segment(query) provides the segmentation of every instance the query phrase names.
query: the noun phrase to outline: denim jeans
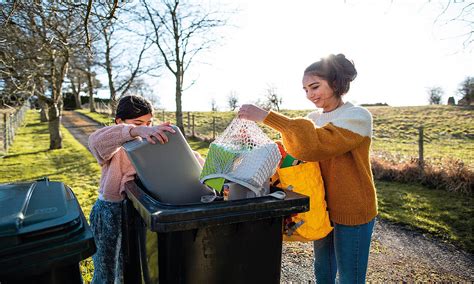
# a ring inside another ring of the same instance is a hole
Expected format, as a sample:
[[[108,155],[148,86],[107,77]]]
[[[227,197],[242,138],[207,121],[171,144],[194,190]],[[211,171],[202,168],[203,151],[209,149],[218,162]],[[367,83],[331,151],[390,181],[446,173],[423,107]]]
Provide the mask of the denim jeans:
[[[365,283],[371,239],[375,221],[375,217],[373,220],[366,224],[351,226],[338,224],[334,224],[334,230],[327,236],[320,240],[314,241],[314,267],[316,283],[335,283],[337,273],[338,283]]]
[[[92,256],[94,267],[94,273],[91,284],[115,284],[123,282],[122,270],[123,254],[121,246],[122,242],[122,202],[109,202],[98,199],[92,209],[90,216],[90,223],[97,249],[96,253]]]

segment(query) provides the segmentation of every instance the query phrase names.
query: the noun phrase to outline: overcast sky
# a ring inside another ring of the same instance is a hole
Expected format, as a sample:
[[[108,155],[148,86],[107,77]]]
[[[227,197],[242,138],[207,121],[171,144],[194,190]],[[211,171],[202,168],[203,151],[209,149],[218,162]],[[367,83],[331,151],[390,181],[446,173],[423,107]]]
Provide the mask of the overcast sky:
[[[467,76],[474,76],[473,44],[467,48],[462,47],[466,37],[457,37],[468,30],[461,23],[447,20],[455,16],[463,6],[458,4],[452,7],[439,19],[434,21],[444,8],[439,3],[448,1],[408,0],[379,1],[305,0],[286,1],[264,0],[204,0],[215,6],[224,1],[237,5],[241,11],[232,16],[232,21],[237,27],[222,30],[225,36],[221,46],[216,46],[208,53],[203,54],[185,76],[186,84],[195,79],[196,83],[183,94],[183,110],[211,110],[211,100],[215,99],[220,110],[227,110],[227,97],[233,91],[239,96],[239,104],[253,102],[263,97],[268,86],[274,86],[283,100],[282,107],[288,109],[310,109],[314,106],[306,101],[301,82],[302,72],[309,64],[330,53],[343,53],[354,62],[359,74],[345,99],[357,103],[387,103],[392,106],[427,105],[427,87],[440,86],[445,92],[443,103],[454,94],[460,82]],[[169,110],[175,110],[174,80],[164,68],[163,76],[157,81],[150,82],[156,95],[160,96],[161,106]]]

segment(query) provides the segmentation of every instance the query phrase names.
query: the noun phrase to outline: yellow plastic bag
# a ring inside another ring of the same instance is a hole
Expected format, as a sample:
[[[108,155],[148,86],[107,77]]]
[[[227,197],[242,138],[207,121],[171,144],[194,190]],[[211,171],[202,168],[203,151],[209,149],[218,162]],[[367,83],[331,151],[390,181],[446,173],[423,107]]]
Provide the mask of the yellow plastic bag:
[[[283,241],[299,241],[306,242],[321,239],[328,235],[333,229],[330,223],[325,198],[325,193],[324,186],[319,165],[317,162],[307,162],[298,165],[278,169],[277,171],[279,182],[277,186],[285,189],[291,186],[294,192],[309,196],[310,200],[310,207],[309,211],[297,214],[291,217],[291,221],[293,225],[294,230],[289,230],[283,233]]]

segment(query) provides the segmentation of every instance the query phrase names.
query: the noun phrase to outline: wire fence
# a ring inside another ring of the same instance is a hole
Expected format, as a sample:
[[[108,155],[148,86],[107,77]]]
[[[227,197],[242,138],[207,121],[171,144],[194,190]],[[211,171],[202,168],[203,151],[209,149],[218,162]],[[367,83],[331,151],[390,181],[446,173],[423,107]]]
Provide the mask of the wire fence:
[[[376,157],[396,163],[403,163],[415,159],[422,163],[428,162],[431,164],[440,165],[444,163],[448,160],[456,160],[463,163],[472,170],[474,170],[474,133],[469,132],[453,134],[445,133],[440,133],[428,127],[421,126],[416,129],[417,133],[412,133],[403,137],[396,135],[386,137],[382,137],[374,130],[372,149],[372,155]]]
[[[447,132],[441,132],[428,126],[411,127],[409,130],[396,132],[387,130],[374,124],[373,140],[370,154],[374,157],[390,161],[394,163],[401,163],[416,159],[422,163],[427,162],[434,164],[441,164],[448,160],[457,160],[463,163],[472,170],[474,170],[474,130],[468,128],[463,131],[451,133]],[[199,138],[204,140],[211,141],[224,131],[225,129],[235,117],[235,113],[229,112],[216,113],[215,115],[209,115],[209,112],[183,112],[183,124],[185,129],[186,135]],[[157,120],[175,122],[175,112],[170,112],[160,111],[156,113]],[[262,126],[264,132],[272,139],[280,139],[279,133],[268,127]]]
[[[24,120],[26,113],[30,108],[30,104],[27,100],[24,105],[20,108],[16,109],[4,109],[0,110],[1,119],[0,123],[0,127],[1,131],[0,138],[1,145],[4,146],[0,149],[0,153],[7,153],[9,148],[12,144],[14,140],[17,130],[22,124]]]
[[[95,106],[96,112],[101,113],[108,114],[109,116],[112,112],[111,109],[109,105],[101,101],[99,101],[95,103]]]
[[[101,101],[96,101],[94,107],[96,112],[98,113],[110,115],[112,112],[110,107],[109,104],[105,103]],[[87,109],[91,108],[90,107],[90,104],[88,103],[82,105],[82,108]]]

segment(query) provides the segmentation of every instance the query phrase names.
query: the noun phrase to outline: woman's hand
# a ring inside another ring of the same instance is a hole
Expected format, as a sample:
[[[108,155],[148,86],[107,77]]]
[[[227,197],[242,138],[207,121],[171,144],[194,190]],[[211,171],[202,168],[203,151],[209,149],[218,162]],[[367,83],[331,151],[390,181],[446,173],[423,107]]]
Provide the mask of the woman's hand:
[[[238,112],[238,117],[240,118],[249,120],[257,122],[261,122],[265,119],[269,112],[265,110],[252,104],[245,104],[240,107],[240,108]]]
[[[139,126],[135,127],[130,130],[131,137],[135,137],[139,136],[145,139],[150,143],[152,144],[156,144],[156,141],[152,138],[154,137],[162,144],[168,142],[168,138],[165,133],[166,132],[175,133],[175,130],[170,126],[170,122],[168,122],[155,126]]]

